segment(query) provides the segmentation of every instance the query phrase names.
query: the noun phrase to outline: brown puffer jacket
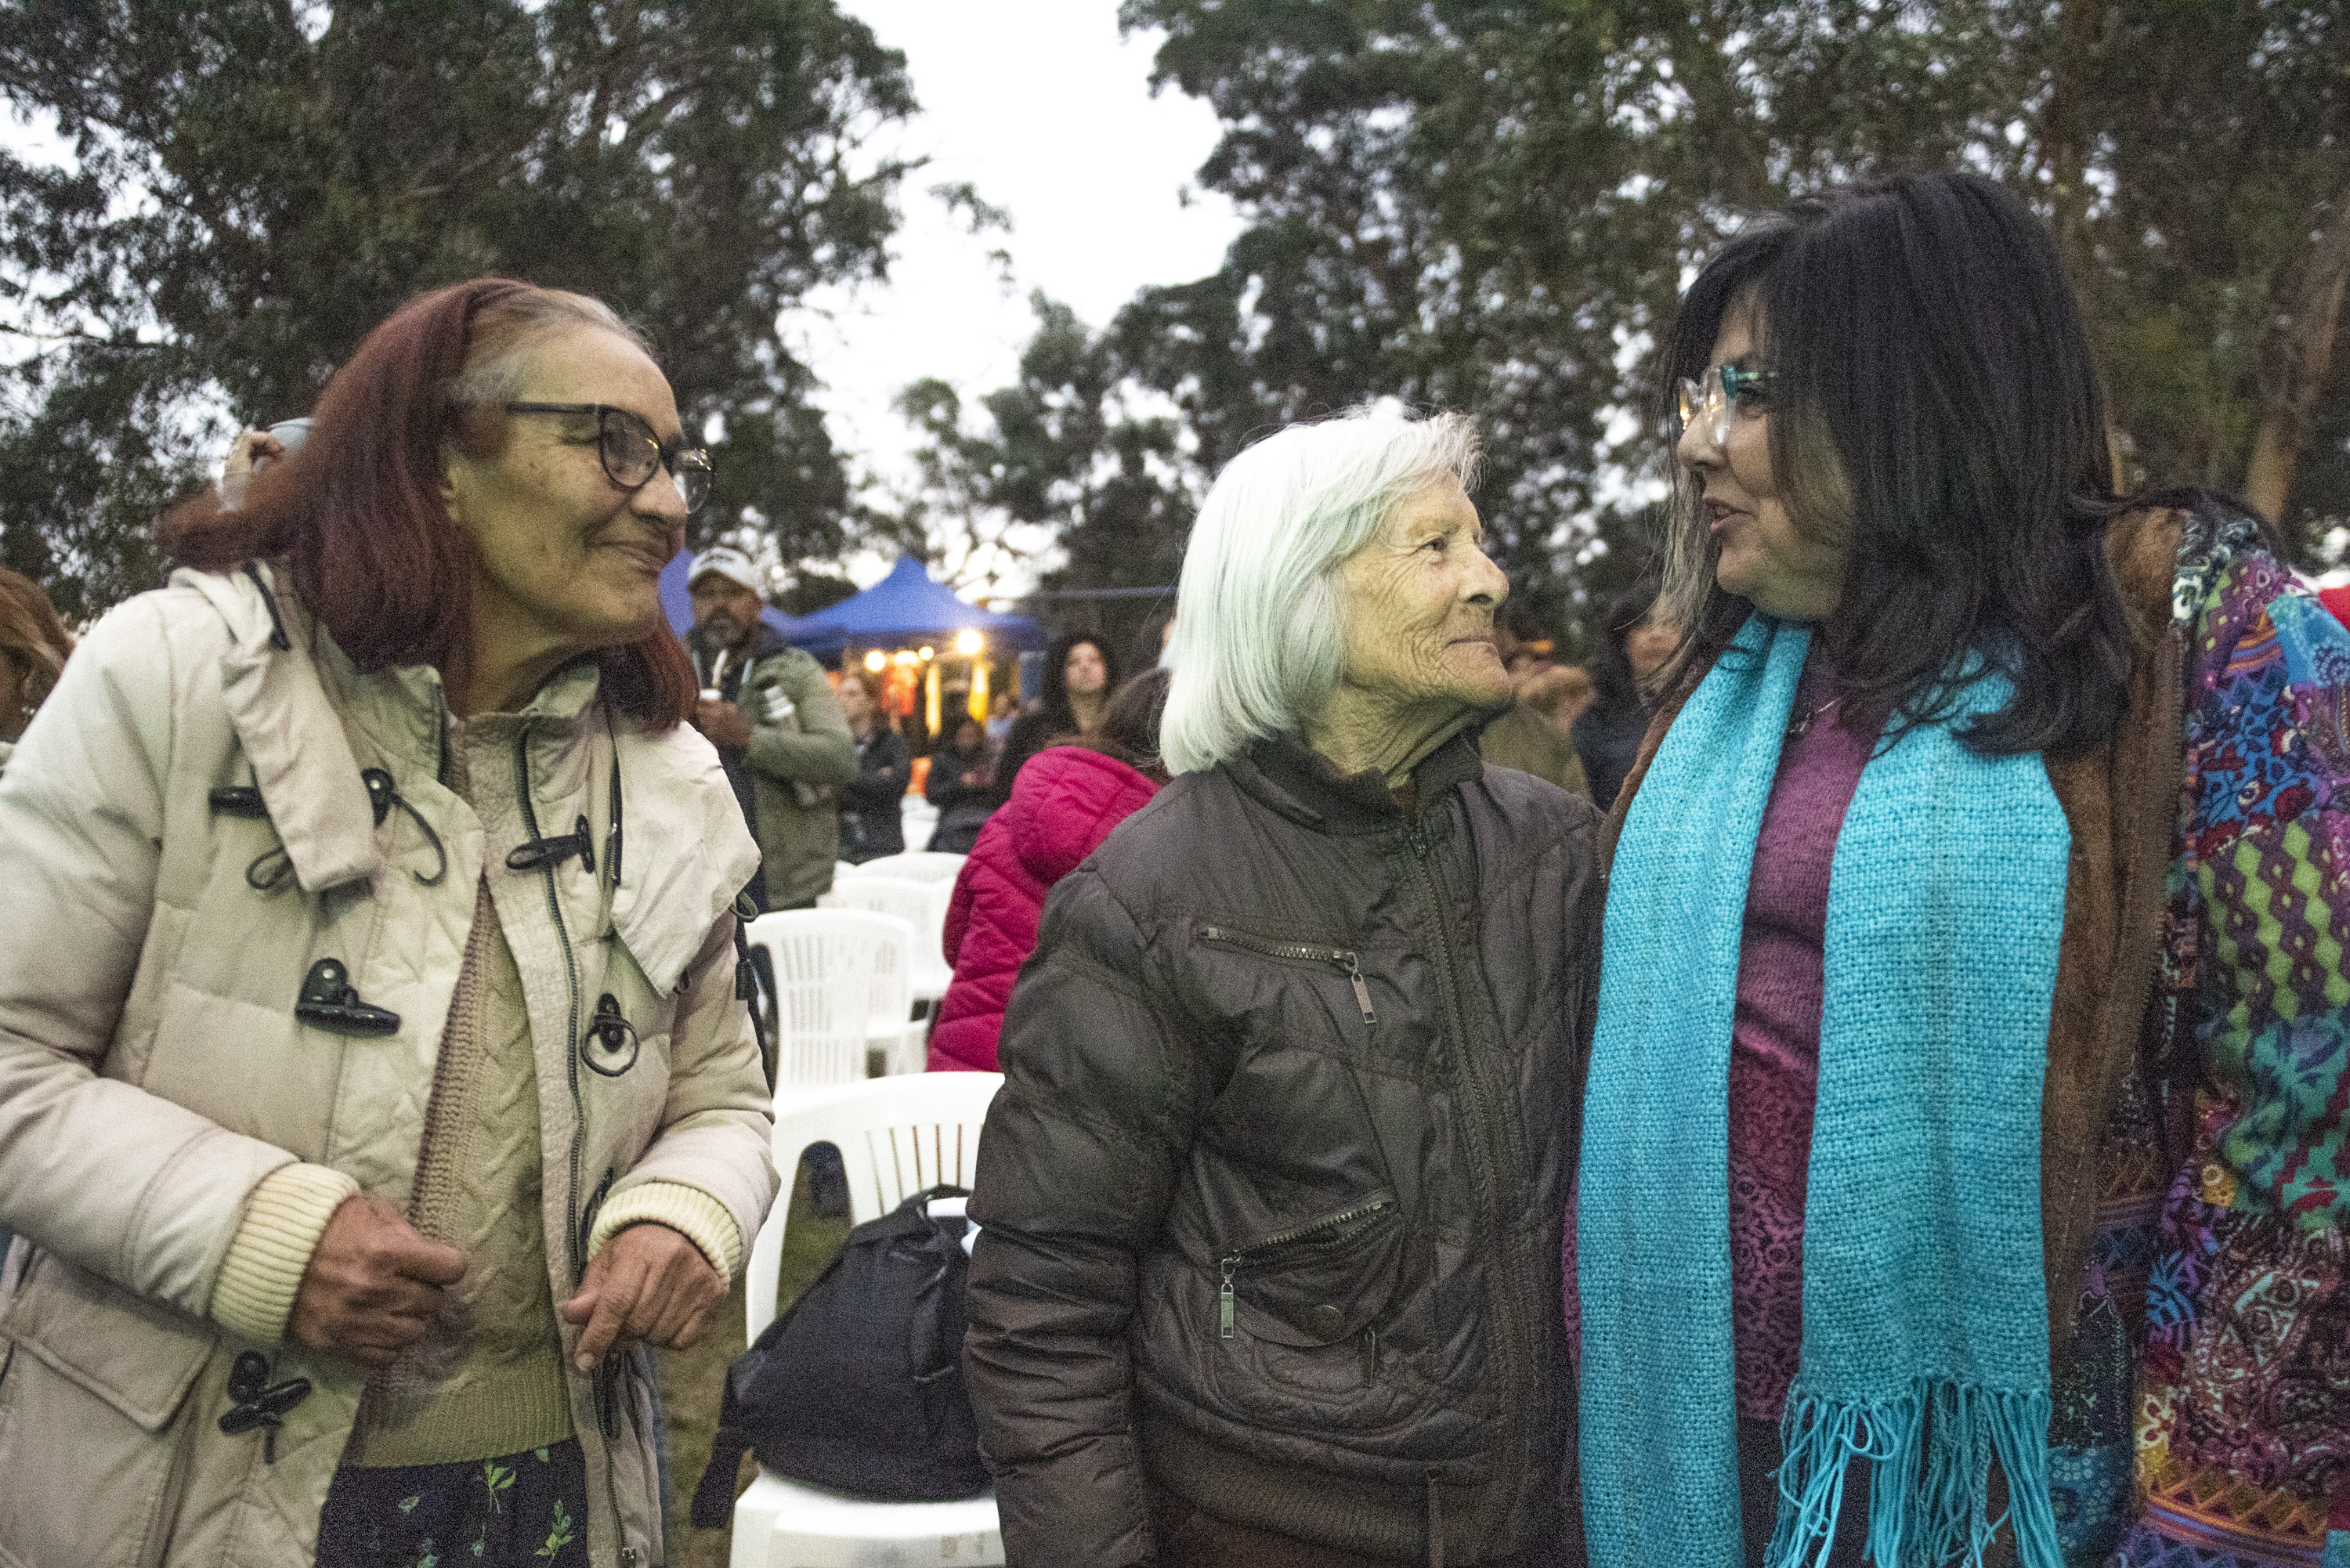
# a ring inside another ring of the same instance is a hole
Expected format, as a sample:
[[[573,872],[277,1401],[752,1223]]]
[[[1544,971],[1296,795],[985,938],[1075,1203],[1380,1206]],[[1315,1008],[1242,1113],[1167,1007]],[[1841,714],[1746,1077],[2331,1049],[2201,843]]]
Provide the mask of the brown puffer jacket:
[[[1544,782],[1485,764],[1461,737],[1418,769],[1419,812],[1408,819],[1373,773],[1340,779],[1324,760],[1284,742],[1175,781],[1052,893],[1039,948],[1014,992],[1002,1043],[1006,1085],[990,1110],[972,1209],[983,1228],[972,1276],[966,1365],[1013,1563],[1099,1568],[1152,1559],[1144,1477],[1220,1519],[1377,1557],[1471,1563],[1552,1545],[1564,1529],[1557,1491],[1573,1416],[1560,1319],[1560,1231],[1574,1145],[1578,1066],[1596,1008],[1602,897],[1592,809]]]

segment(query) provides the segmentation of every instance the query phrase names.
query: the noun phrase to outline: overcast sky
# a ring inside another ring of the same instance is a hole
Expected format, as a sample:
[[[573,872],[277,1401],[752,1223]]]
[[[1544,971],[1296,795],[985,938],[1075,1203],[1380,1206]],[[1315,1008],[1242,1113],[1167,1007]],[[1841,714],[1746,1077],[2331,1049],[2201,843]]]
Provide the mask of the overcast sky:
[[[903,50],[922,115],[876,141],[878,151],[931,159],[909,182],[888,286],[828,294],[785,325],[823,380],[836,445],[868,459],[882,480],[904,473],[911,436],[889,404],[902,385],[928,375],[948,379],[968,397],[1006,383],[1033,326],[1028,294],[1040,287],[1098,328],[1141,286],[1196,279],[1215,270],[1240,225],[1230,202],[1187,188],[1216,141],[1219,126],[1208,106],[1170,88],[1153,98],[1148,82],[1158,34],[1118,35],[1116,0],[841,0],[889,46]],[[1012,217],[1013,232],[972,236],[965,221],[926,194],[931,185],[967,182]],[[1011,253],[1010,280],[988,254],[1000,247]],[[859,580],[878,575],[881,563],[858,562]]]

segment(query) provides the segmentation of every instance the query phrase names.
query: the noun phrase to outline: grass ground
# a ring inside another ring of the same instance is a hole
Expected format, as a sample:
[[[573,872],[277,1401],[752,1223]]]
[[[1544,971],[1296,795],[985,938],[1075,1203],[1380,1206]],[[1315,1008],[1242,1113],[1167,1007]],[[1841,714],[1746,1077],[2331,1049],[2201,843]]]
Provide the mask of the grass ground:
[[[744,1352],[746,1304],[743,1282],[738,1279],[723,1311],[724,1316],[700,1345],[687,1351],[660,1353],[657,1368],[668,1433],[671,1491],[665,1501],[668,1568],[726,1568],[731,1544],[730,1530],[693,1530],[689,1521],[691,1501],[709,1460],[728,1365]],[[804,1167],[792,1184],[778,1290],[778,1309],[788,1307],[834,1257],[849,1230],[847,1220],[816,1216],[809,1199],[807,1174]],[[750,1485],[756,1465],[746,1455],[736,1480],[736,1494]]]

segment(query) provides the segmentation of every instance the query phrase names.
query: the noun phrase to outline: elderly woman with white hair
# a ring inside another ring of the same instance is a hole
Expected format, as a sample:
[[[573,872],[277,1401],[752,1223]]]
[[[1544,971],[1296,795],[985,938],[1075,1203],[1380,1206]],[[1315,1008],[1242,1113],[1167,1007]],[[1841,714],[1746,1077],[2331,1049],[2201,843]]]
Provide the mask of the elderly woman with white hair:
[[[1359,414],[1284,430],[1236,458],[1209,493],[1189,545],[1162,745],[1174,781],[1054,891],[1002,1035],[1005,1081],[981,1142],[966,1370],[1014,1565],[1538,1563],[1562,1551],[1561,1468],[1572,1430],[1557,1293],[1578,1061],[1594,1023],[1600,897],[1592,810],[1545,782],[1481,763],[1474,732],[1512,696],[1491,632],[1507,582],[1482,550],[1470,423]]]

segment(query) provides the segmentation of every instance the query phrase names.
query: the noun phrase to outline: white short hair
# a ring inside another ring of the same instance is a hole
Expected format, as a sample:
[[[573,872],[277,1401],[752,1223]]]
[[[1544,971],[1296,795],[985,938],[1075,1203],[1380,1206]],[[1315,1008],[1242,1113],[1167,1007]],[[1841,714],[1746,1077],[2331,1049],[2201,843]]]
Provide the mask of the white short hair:
[[[1400,503],[1447,479],[1473,487],[1481,447],[1472,421],[1455,411],[1416,417],[1389,406],[1360,406],[1331,419],[1290,426],[1243,452],[1217,476],[1191,530],[1180,582],[1171,657],[1173,674],[1161,729],[1162,758],[1171,773],[1206,771],[1266,736],[1299,733],[1326,703],[1340,675],[1345,632],[1335,577],[1343,563],[1377,535]]]

